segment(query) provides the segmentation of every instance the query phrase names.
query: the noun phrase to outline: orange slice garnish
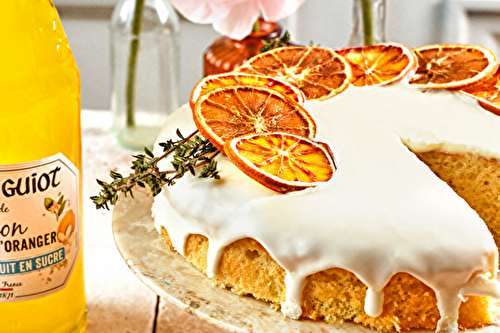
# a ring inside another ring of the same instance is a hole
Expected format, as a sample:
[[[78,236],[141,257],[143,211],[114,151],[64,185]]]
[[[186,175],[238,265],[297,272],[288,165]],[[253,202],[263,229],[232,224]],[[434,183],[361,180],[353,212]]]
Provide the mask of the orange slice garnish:
[[[193,109],[195,103],[200,96],[211,90],[221,87],[231,85],[238,86],[243,85],[260,86],[269,88],[277,91],[282,94],[290,97],[300,104],[304,104],[305,99],[301,91],[294,86],[284,81],[275,78],[258,75],[253,75],[241,73],[224,73],[226,74],[213,75],[203,78],[195,87],[192,92],[190,100],[190,105]]]
[[[477,100],[482,107],[491,112],[497,115],[500,115],[500,67],[493,76],[486,80],[476,85],[466,87],[458,91],[459,92],[465,95],[473,98]]]
[[[212,90],[201,96],[194,105],[193,112],[194,121],[200,133],[219,149],[221,150],[226,140],[250,134],[274,132],[284,132],[306,137],[314,137],[316,133],[316,124],[310,113],[299,104],[292,99],[266,87],[244,86],[227,86]]]
[[[348,61],[351,67],[353,77],[351,82],[355,87],[370,86],[377,86],[389,84],[399,81],[411,71],[416,69],[416,58],[413,52],[408,48],[402,44],[390,43],[376,44],[360,47],[351,47],[335,50]]]
[[[258,55],[254,57],[240,67],[236,71],[241,72],[269,76],[284,80],[299,88],[304,93],[306,100],[312,100],[319,101],[327,99],[336,95],[348,88],[352,75],[350,66],[345,59],[334,51],[328,48],[314,47],[281,47]]]
[[[474,45],[452,44],[444,44],[440,45],[431,45],[413,49],[417,57],[418,66],[415,75],[410,79],[409,83],[416,87],[423,89],[456,89],[481,82],[492,75],[496,70],[498,65],[496,57],[493,52],[485,48]]]
[[[256,134],[234,139],[225,143],[224,148],[225,153],[236,166],[248,176],[265,186],[275,191],[282,193],[301,190],[328,182],[334,175],[336,168],[332,157],[324,146],[306,138],[284,133],[267,133],[265,134]]]

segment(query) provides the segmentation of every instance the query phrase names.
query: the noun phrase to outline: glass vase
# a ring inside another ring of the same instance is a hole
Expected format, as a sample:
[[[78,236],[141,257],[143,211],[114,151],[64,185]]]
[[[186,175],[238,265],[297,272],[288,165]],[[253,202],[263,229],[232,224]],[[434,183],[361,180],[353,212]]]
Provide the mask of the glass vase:
[[[385,22],[386,0],[353,0],[353,24],[349,44],[351,46],[358,46],[371,45],[377,43],[382,43],[386,41],[385,36]]]
[[[269,22],[259,19],[257,23],[258,27],[257,31],[253,32],[242,40],[235,40],[228,37],[222,37],[215,40],[204,53],[204,76],[218,74],[229,72],[240,66],[246,61],[260,52],[260,48],[264,45],[262,41],[280,37],[281,33],[281,26],[273,22]]]
[[[145,147],[152,147],[167,116],[178,108],[179,64],[178,50],[179,18],[168,0],[121,0],[115,7],[110,24],[111,67],[112,83],[111,108],[113,115],[112,130],[120,145],[133,150],[141,150]]]

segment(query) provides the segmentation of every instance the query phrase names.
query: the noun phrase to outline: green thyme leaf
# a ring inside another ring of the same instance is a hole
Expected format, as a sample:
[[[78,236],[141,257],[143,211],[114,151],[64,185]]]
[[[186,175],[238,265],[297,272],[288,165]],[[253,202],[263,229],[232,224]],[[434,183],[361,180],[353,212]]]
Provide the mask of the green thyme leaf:
[[[284,36],[274,38],[269,40],[262,40],[264,46],[259,49],[261,53],[277,48],[288,46],[290,45],[290,35],[288,31],[285,31],[283,35]]]
[[[162,156],[154,156],[153,152],[145,147],[144,154],[133,155],[132,168],[133,172],[126,177],[115,171],[110,171],[111,182],[107,182],[97,179],[96,182],[101,188],[99,194],[90,198],[98,209],[104,208],[109,210],[109,205],[116,204],[120,192],[124,194],[133,196],[132,188],[136,185],[143,187],[149,187],[154,197],[160,193],[163,186],[170,186],[174,185],[176,180],[182,177],[188,172],[194,176],[197,174],[197,169],[202,168],[199,177],[206,178],[220,179],[217,169],[217,164],[215,157],[221,152],[207,140],[198,135],[198,130],[186,137],[177,129],[178,140],[168,140],[159,144],[163,151]],[[170,156],[172,157],[171,162],[173,170],[160,171],[158,167],[158,162]]]

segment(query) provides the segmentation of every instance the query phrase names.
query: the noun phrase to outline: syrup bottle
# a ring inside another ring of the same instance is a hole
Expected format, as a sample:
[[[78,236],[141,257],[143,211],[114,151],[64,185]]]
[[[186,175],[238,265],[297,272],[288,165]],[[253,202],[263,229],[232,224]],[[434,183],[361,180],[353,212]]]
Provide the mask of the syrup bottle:
[[[13,1],[0,1],[0,46],[0,138],[0,332],[48,332],[55,333],[84,331],[86,322],[86,304],[85,299],[82,248],[82,225],[80,97],[80,79],[78,70],[55,7],[50,0],[17,0]]]

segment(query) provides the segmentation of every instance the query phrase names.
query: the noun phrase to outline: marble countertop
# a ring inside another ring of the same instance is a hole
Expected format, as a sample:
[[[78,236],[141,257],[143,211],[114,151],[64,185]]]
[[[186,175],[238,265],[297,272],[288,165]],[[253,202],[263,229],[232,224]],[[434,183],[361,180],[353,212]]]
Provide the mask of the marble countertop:
[[[83,177],[84,185],[83,192],[84,210],[83,214],[84,228],[84,253],[88,316],[87,333],[145,332],[152,333],[185,333],[216,333],[218,329],[162,299],[140,282],[130,270],[119,254],[114,243],[111,226],[112,211],[96,210],[89,196],[98,194],[99,188],[94,179],[109,180],[109,171],[113,170],[128,174],[133,152],[120,147],[110,133],[111,115],[109,111],[101,111],[83,110],[82,115],[83,166]]]

